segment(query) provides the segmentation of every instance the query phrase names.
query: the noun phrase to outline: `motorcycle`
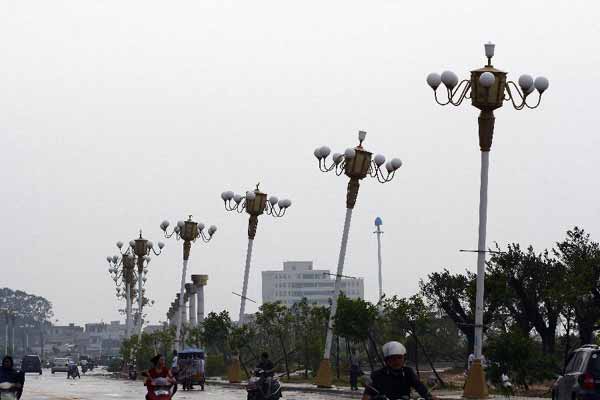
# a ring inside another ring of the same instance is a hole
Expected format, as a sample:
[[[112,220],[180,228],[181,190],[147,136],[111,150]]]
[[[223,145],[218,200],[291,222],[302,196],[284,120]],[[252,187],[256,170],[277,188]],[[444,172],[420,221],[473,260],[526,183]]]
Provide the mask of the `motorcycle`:
[[[272,376],[261,369],[255,370],[246,387],[247,393],[247,400],[279,400],[282,396],[281,389],[281,385],[277,377]]]
[[[74,365],[70,365],[68,370],[67,373],[67,379],[71,378],[75,379],[76,377],[81,378],[77,365],[72,364]]]
[[[169,382],[169,380],[165,378],[156,378],[151,381],[150,385],[147,385],[147,392],[148,390],[147,399],[150,400],[171,400],[173,394],[172,390],[173,384]]]
[[[21,390],[21,385],[17,383],[9,382],[0,382],[0,400],[17,400],[20,398]]]

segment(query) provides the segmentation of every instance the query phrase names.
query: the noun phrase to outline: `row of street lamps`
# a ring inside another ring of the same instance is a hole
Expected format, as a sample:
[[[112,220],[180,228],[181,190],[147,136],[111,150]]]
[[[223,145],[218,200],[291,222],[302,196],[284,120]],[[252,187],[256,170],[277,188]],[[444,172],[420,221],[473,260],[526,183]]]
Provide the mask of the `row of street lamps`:
[[[501,107],[504,101],[510,101],[515,109],[538,108],[543,94],[550,84],[544,76],[534,79],[528,75],[522,75],[517,83],[507,80],[507,73],[493,67],[491,63],[494,53],[495,46],[489,43],[484,46],[487,64],[482,68],[471,71],[471,78],[460,81],[455,73],[446,70],[443,74],[432,73],[427,76],[427,82],[434,92],[435,101],[441,105],[459,105],[466,99],[470,99],[473,106],[479,109],[479,144],[481,152],[481,178],[479,204],[479,235],[477,253],[477,282],[474,355],[476,360],[470,370],[465,389],[465,397],[480,398],[487,394],[483,371],[480,365],[483,327],[483,304],[486,239],[488,171],[495,119],[493,111]],[[340,153],[334,153],[328,161],[331,151],[326,145],[314,150],[321,172],[334,172],[338,176],[345,174],[349,179],[346,196],[346,211],[339,252],[334,290],[325,346],[316,382],[320,386],[331,386],[331,367],[329,361],[333,336],[332,326],[337,306],[337,298],[340,292],[351,220],[362,180],[371,177],[381,183],[391,182],[402,163],[400,159],[394,158],[386,162],[386,157],[380,154],[374,156],[362,146],[367,132],[358,131],[359,144]],[[257,187],[243,196],[227,190],[221,194],[226,210],[249,213],[248,238],[239,317],[240,324],[244,322],[245,308],[253,245],[257,230],[259,216],[265,214],[282,218],[291,204],[290,200],[269,196]],[[135,280],[138,284],[138,334],[141,334],[143,286],[151,251],[158,255],[150,241],[143,239],[140,232],[140,237],[130,242],[129,247],[121,253],[121,260],[116,256],[106,258],[111,265],[110,272],[127,300],[128,321],[131,320],[131,301]],[[183,264],[180,291],[169,312],[177,320],[176,346],[181,347],[181,326],[184,319],[185,283],[191,244],[198,239],[209,243],[217,229],[213,226],[205,230],[205,225],[193,221],[191,216],[185,221],[179,221],[172,232],[168,233],[169,221],[164,221],[159,225],[168,239],[173,236],[183,241]],[[443,82],[447,98],[441,100],[437,92]],[[381,232],[381,219],[376,221],[379,244]],[[535,90],[538,94],[537,99],[530,103],[530,97]],[[382,279],[379,271],[379,293],[382,297]],[[381,266],[380,244],[378,245],[378,259]],[[136,261],[138,268],[136,274],[132,266]],[[123,266],[122,272],[117,271],[119,264]],[[159,249],[165,246],[159,242]],[[120,241],[117,247],[122,248]]]

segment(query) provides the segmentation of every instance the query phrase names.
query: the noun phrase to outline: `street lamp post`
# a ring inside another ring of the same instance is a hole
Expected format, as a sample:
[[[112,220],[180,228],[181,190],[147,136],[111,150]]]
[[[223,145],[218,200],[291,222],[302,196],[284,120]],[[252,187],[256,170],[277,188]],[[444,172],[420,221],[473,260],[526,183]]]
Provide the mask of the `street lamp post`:
[[[549,81],[544,77],[539,77],[534,80],[530,75],[521,75],[518,80],[518,86],[515,82],[507,81],[507,73],[493,67],[491,61],[494,54],[495,44],[489,43],[484,46],[488,64],[482,68],[471,71],[471,77],[460,82],[457,75],[450,71],[446,71],[441,74],[432,73],[427,76],[427,82],[434,91],[434,96],[437,103],[441,105],[451,104],[455,106],[460,105],[465,98],[470,99],[473,106],[481,111],[478,119],[479,129],[479,144],[481,152],[481,160],[478,243],[476,295],[476,305],[474,333],[474,353],[475,361],[470,369],[464,391],[464,397],[473,398],[479,398],[487,396],[487,390],[484,373],[480,362],[482,354],[484,286],[486,239],[489,154],[491,148],[495,121],[494,110],[500,108],[505,100],[510,101],[515,109],[520,110],[527,108],[533,109],[539,106],[543,92],[549,87]],[[443,100],[438,99],[437,90],[441,83],[445,83],[447,98]],[[538,93],[537,100],[530,104],[528,100],[535,89]]]
[[[175,344],[177,350],[182,350],[183,344],[180,339],[181,331],[181,326],[183,319],[183,314],[185,313],[184,300],[185,284],[187,271],[187,267],[191,249],[191,244],[199,239],[206,243],[210,241],[217,230],[216,225],[211,225],[206,233],[204,224],[193,221],[190,214],[187,221],[178,221],[173,231],[169,234],[167,230],[170,224],[166,219],[160,224],[160,228],[164,231],[165,237],[169,238],[175,235],[177,240],[183,240],[183,263],[180,290],[179,304],[176,333]]]
[[[142,232],[140,229],[139,237],[129,242],[129,247],[122,253],[123,255],[128,254],[135,257],[137,266],[137,279],[138,287],[137,291],[138,303],[138,325],[137,329],[138,339],[138,343],[141,343],[143,320],[144,291],[143,286],[146,280],[147,267],[151,260],[150,254],[160,255],[164,247],[164,243],[158,241],[158,252],[154,247],[153,242],[142,237]],[[117,246],[121,252],[124,243],[123,242],[118,241]]]
[[[326,145],[318,148],[313,152],[319,163],[319,169],[323,172],[334,171],[339,176],[343,173],[350,178],[347,189],[346,204],[346,213],[338,261],[337,271],[331,307],[323,359],[320,365],[316,380],[316,385],[324,387],[330,387],[332,383],[331,366],[329,361],[333,337],[333,323],[337,308],[337,300],[340,290],[349,232],[353,209],[356,203],[360,185],[360,181],[368,176],[375,178],[382,184],[392,180],[397,169],[401,167],[402,163],[400,159],[395,158],[387,162],[385,156],[379,154],[374,157],[361,146],[366,137],[366,132],[359,130],[359,144],[354,148],[347,148],[343,154],[337,153],[332,154],[332,164],[327,166],[327,158],[331,151]],[[385,164],[386,173],[381,168]]]
[[[383,293],[382,268],[381,243],[381,236],[384,232],[381,230],[382,220],[379,216],[375,220],[376,231],[374,232],[377,236],[378,262],[378,271],[379,293],[379,301],[381,301],[383,297]]]
[[[221,194],[221,197],[224,202],[226,211],[237,211],[239,214],[245,211],[250,215],[248,227],[248,241],[241,299],[239,318],[239,323],[243,325],[249,276],[254,239],[257,231],[258,220],[258,216],[264,213],[276,217],[283,217],[286,211],[291,205],[291,201],[287,199],[279,200],[276,196],[272,196],[267,199],[267,194],[260,191],[258,183],[254,191],[247,191],[245,197],[230,191],[226,191]]]
[[[116,294],[118,298],[125,297],[126,303],[126,307],[125,311],[126,315],[126,337],[131,336],[132,312],[132,298],[136,278],[135,275],[135,257],[130,253],[128,248],[127,252],[121,255],[121,259],[115,255],[105,257],[110,266],[108,270],[116,286]],[[121,248],[122,246],[122,242],[118,242],[117,247]]]

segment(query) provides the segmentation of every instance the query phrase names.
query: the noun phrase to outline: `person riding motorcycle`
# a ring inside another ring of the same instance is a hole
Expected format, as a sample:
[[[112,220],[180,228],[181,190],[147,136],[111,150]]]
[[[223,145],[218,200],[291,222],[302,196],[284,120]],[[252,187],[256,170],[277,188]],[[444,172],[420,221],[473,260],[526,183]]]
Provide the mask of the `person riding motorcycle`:
[[[261,354],[261,358],[254,371],[262,371],[262,375],[264,378],[264,393],[270,393],[271,391],[272,382],[274,374],[274,369],[275,367],[273,362],[269,359],[269,355],[266,351]]]
[[[274,371],[274,366],[273,362],[269,359],[269,354],[265,352],[262,352],[260,362],[257,364],[256,369],[259,369],[264,371],[264,372],[270,376],[272,376]]]
[[[146,395],[146,399],[148,400],[152,397],[150,395],[153,390],[154,386],[154,380],[158,378],[162,378],[167,380],[173,387],[176,383],[176,381],[173,377],[170,370],[166,367],[166,363],[164,357],[160,355],[155,355],[151,360],[153,367],[145,374],[147,378],[144,384],[147,388],[148,392]],[[173,392],[171,395],[175,394]]]
[[[17,399],[20,399],[23,391],[24,382],[25,378],[24,373],[14,370],[14,362],[11,356],[5,356],[2,361],[2,365],[0,368],[0,384],[11,384],[12,388],[10,390],[14,391]]]
[[[436,397],[431,395],[425,385],[421,382],[412,368],[405,366],[406,347],[397,341],[391,341],[383,345],[384,359],[386,366],[371,373],[371,382],[367,385],[363,394],[362,400],[370,400],[377,397],[384,396],[390,400],[396,400],[404,398],[409,398],[412,387],[418,392],[421,397],[427,400],[438,400]]]
[[[77,377],[81,378],[77,364],[71,360],[70,360],[68,364],[67,378],[68,380],[71,376],[74,380]]]

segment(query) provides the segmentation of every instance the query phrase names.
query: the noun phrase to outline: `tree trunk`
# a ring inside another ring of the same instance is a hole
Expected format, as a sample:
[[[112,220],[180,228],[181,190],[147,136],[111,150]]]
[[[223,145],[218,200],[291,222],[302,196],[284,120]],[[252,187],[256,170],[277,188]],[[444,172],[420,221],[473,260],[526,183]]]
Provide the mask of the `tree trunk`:
[[[339,341],[339,335],[337,335],[336,338],[336,372],[337,378],[339,381],[340,377],[340,358],[339,354],[340,350]]]
[[[286,373],[288,381],[289,381],[290,377],[290,373],[288,361],[288,354],[287,354],[284,341],[281,335],[280,334],[279,339],[282,349],[284,358]]]
[[[305,369],[304,376],[305,374],[305,379],[308,379],[308,366],[310,361],[309,360],[308,340],[308,335],[304,335],[304,339],[305,355]]]
[[[247,377],[247,379],[250,379],[251,376],[243,360],[243,358],[241,352],[241,351],[238,353],[239,357],[240,363]]]
[[[369,352],[368,347],[364,341],[363,344],[362,342],[365,351],[367,355],[368,361],[372,372],[373,370],[374,372],[374,364],[370,353]]]
[[[369,341],[370,342],[378,360],[384,368],[385,364],[383,357],[380,354],[378,348],[379,350],[379,347],[375,341],[375,340],[372,334],[369,331],[368,335]]]
[[[571,319],[570,312],[566,318],[566,328],[565,345],[564,352],[563,371],[566,366],[567,361],[569,353],[570,353],[570,345],[571,323]]]
[[[438,373],[433,363],[425,349],[423,345],[415,334],[413,332],[413,336],[418,346],[420,346],[423,353],[431,367],[433,372],[438,380],[442,386],[445,386],[445,382],[443,381],[441,377]]]

